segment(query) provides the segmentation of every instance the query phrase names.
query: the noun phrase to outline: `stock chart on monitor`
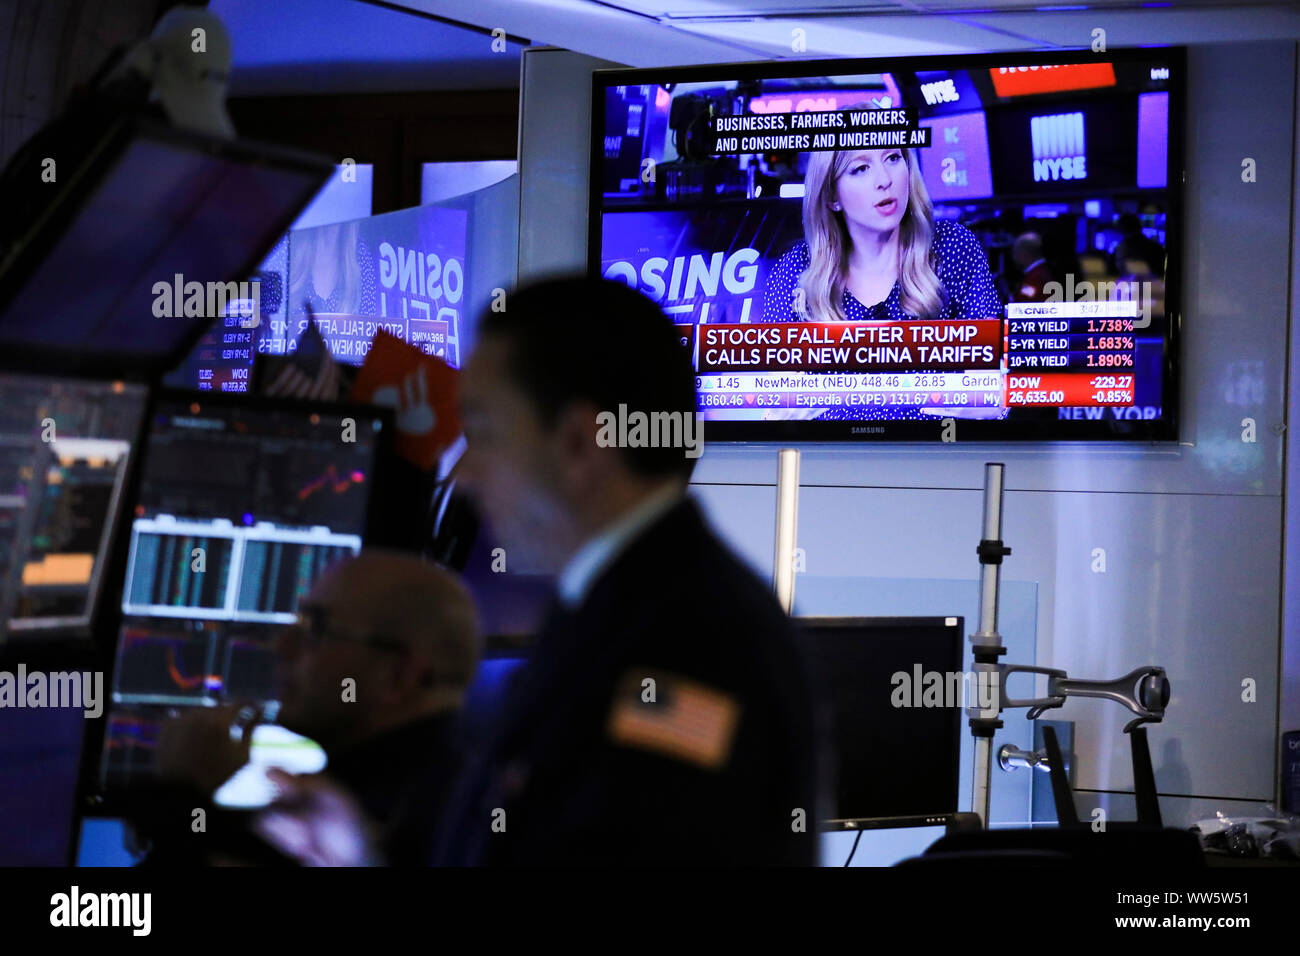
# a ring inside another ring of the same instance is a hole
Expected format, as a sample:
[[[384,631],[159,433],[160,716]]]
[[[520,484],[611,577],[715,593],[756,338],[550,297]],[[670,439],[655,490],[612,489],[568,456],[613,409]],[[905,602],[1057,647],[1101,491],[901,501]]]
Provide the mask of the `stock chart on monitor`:
[[[299,601],[330,565],[360,551],[368,515],[383,419],[372,414],[261,403],[216,396],[202,401],[173,395],[160,399],[150,423],[139,491],[133,514],[101,783],[111,791],[149,774],[161,722],[180,708],[237,702],[264,705],[272,718],[275,710],[275,643],[278,632],[295,619]]]
[[[129,384],[6,374],[0,377],[0,638],[26,639],[88,636],[98,602],[123,500],[127,468],[148,397],[143,387]]]

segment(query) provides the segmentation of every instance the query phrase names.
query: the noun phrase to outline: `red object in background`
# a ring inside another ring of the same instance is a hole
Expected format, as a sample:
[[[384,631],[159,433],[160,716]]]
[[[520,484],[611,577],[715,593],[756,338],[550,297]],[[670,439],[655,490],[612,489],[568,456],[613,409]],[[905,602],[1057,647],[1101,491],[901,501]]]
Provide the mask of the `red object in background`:
[[[1131,372],[1084,372],[1046,373],[1030,370],[1018,369],[1007,374],[1004,383],[1004,405],[1011,407],[1026,406],[1060,407],[1124,407],[1133,405],[1135,393],[1134,377]],[[1052,392],[1062,392],[1064,397],[1054,398]]]
[[[696,328],[695,324],[675,324],[675,329],[678,333],[683,346],[689,353],[693,353]]]
[[[1025,271],[1016,287],[1012,292],[1011,298],[1013,302],[1040,302],[1048,300],[1048,295],[1045,291],[1045,286],[1055,280],[1050,269],[1043,260],[1038,260],[1031,268]]]
[[[1109,63],[1090,63],[1053,66],[994,68],[989,70],[994,90],[999,97],[1008,97],[1115,86],[1116,81],[1113,66]]]
[[[424,470],[432,468],[440,455],[461,432],[457,406],[458,371],[439,358],[425,354],[420,348],[406,343],[389,333],[381,330],[376,333],[368,354],[349,395],[349,401],[394,407],[397,411],[395,447],[398,453]]]

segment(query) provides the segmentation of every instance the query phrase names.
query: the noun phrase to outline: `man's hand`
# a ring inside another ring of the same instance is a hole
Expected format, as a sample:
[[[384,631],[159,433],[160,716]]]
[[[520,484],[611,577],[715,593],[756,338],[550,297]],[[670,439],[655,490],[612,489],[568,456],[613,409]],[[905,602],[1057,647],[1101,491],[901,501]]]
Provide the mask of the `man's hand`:
[[[247,721],[240,739],[232,739],[230,729],[237,719],[240,709],[239,704],[213,708],[197,708],[163,724],[156,752],[159,771],[164,778],[196,787],[208,797],[249,761],[253,729],[257,722],[257,718]]]
[[[354,798],[343,787],[321,775],[294,776],[278,769],[268,769],[267,776],[280,792],[275,802],[257,816],[252,828],[272,846],[306,866],[375,866],[383,864],[370,822]]]

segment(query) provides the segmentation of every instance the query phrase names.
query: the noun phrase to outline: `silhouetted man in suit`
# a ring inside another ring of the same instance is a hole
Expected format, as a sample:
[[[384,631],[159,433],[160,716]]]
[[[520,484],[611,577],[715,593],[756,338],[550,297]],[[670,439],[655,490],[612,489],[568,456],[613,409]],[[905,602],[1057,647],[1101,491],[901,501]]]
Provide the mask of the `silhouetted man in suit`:
[[[512,293],[503,312],[486,312],[463,380],[462,411],[468,448],[458,467],[459,480],[478,500],[513,561],[558,571],[558,594],[529,661],[516,682],[496,733],[454,793],[434,862],[454,864],[816,864],[821,741],[805,661],[786,617],[767,587],[718,540],[685,490],[700,450],[694,372],[672,324],[651,301],[619,282],[582,277],[543,282]]]

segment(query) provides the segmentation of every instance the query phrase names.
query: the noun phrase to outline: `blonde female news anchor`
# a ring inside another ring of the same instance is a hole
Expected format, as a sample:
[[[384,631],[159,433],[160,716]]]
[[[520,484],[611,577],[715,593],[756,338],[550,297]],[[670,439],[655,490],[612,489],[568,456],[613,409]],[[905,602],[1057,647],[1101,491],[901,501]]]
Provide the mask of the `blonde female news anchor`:
[[[812,152],[806,173],[803,211],[804,237],[780,257],[767,278],[764,301],[764,322],[999,319],[1004,312],[981,244],[969,229],[952,220],[935,220],[915,149],[890,148]],[[873,411],[840,407],[828,409],[817,418],[934,419],[915,408],[887,407]]]

